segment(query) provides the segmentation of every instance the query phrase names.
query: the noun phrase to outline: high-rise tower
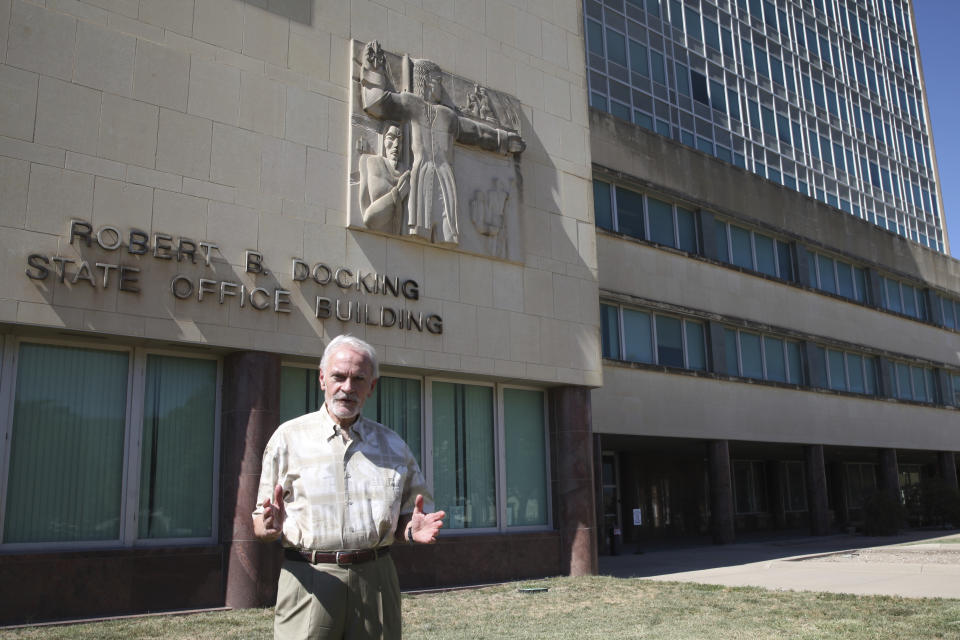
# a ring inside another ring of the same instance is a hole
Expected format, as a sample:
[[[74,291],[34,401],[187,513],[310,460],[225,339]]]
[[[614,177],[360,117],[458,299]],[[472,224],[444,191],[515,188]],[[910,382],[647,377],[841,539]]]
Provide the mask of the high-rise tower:
[[[744,168],[941,252],[949,251],[911,3],[899,0],[817,0],[809,2],[756,0],[585,0],[588,73],[591,105]]]

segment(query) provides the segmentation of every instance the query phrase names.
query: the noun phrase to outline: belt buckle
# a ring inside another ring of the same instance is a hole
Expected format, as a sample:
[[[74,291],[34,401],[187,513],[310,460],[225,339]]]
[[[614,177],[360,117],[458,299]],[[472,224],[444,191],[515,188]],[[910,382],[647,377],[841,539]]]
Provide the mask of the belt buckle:
[[[338,566],[349,566],[353,564],[353,560],[351,559],[348,561],[341,561],[341,556],[345,557],[352,558],[352,552],[339,550],[335,554],[335,561]]]

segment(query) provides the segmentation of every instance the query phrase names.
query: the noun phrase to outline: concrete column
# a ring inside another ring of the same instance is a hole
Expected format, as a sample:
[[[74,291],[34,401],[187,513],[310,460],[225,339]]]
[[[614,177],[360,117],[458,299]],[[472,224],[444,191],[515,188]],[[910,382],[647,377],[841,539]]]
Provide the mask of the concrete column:
[[[597,574],[597,532],[593,461],[593,445],[590,396],[590,389],[580,386],[567,386],[550,389],[548,396],[553,466],[553,491],[556,519],[561,538],[561,567],[573,576]]]
[[[243,608],[273,605],[275,601],[278,576],[282,559],[280,544],[261,544],[253,535],[251,513],[255,507],[263,451],[267,442],[279,423],[280,395],[280,360],[277,355],[261,352],[237,352],[227,356],[224,361],[221,430],[220,510],[220,538],[225,554],[225,603],[228,607]]]
[[[956,456],[954,452],[950,451],[938,452],[938,459],[939,475],[947,485],[955,489],[959,489],[957,471]]]
[[[708,443],[708,458],[711,513],[711,531],[714,544],[729,544],[735,541],[733,493],[729,453],[729,444],[727,440],[715,440]]]
[[[806,445],[805,450],[805,469],[808,510],[811,535],[815,536],[828,535],[830,526],[830,518],[828,504],[826,469],[824,458],[823,445]]]
[[[900,499],[899,475],[896,449],[889,448],[879,449],[879,488],[897,500]]]

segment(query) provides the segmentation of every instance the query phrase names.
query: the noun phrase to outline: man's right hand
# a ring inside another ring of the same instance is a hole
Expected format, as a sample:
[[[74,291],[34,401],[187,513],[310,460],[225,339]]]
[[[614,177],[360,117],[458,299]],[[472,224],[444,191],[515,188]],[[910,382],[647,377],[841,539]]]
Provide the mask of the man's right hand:
[[[279,483],[274,490],[274,500],[272,504],[269,497],[262,502],[263,513],[254,517],[254,532],[257,538],[262,541],[269,542],[279,539],[282,533],[285,516],[285,503],[283,499],[283,488]]]

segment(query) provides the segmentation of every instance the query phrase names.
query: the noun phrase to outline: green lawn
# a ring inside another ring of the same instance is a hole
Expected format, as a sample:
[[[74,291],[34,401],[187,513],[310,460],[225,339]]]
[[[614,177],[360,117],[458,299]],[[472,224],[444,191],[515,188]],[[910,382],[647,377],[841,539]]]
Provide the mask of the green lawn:
[[[903,546],[926,544],[960,544],[960,535],[945,536],[947,537],[925,539],[907,543]]]
[[[745,640],[793,638],[858,640],[960,638],[960,600],[852,596],[832,594],[770,591],[754,588],[737,588],[602,577],[562,578],[468,590],[404,596],[405,639],[455,640],[460,639],[547,639],[606,640],[618,638],[655,638],[660,640],[736,638]],[[40,627],[0,632],[0,637],[14,639],[73,639],[126,640],[130,638],[197,639],[248,639],[271,638],[271,610],[247,610],[176,616],[151,617],[83,625]],[[550,587],[546,593],[529,594],[517,592],[520,586]]]

